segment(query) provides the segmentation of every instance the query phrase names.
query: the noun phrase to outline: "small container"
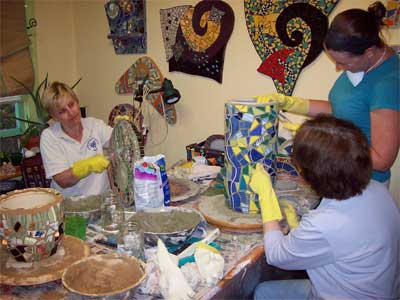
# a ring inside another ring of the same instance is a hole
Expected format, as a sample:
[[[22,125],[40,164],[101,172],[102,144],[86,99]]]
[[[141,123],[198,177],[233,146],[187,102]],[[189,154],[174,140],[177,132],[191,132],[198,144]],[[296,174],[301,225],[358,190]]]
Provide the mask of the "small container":
[[[119,253],[126,254],[130,256],[133,256],[145,262],[144,247],[144,236],[142,231],[139,225],[136,221],[127,221],[122,227],[119,233],[117,240],[117,252]]]
[[[117,198],[115,194],[110,190],[105,193],[103,202],[101,206],[101,225],[103,232],[107,237],[107,241],[115,243],[118,235],[120,231],[120,227],[124,224],[124,211]]]
[[[86,240],[86,229],[87,225],[86,220],[84,217],[78,216],[65,216],[65,234],[71,235],[76,237],[84,241]]]

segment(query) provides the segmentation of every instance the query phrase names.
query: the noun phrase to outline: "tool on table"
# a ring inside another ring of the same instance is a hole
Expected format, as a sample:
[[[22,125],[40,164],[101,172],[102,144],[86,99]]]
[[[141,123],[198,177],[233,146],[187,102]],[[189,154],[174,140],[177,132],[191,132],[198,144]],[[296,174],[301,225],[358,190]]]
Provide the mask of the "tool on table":
[[[99,239],[95,239],[95,242],[99,244],[105,245],[105,246],[113,248],[117,248],[117,244],[112,242],[110,242],[106,240]]]
[[[281,112],[279,112],[279,118],[281,122],[283,127],[288,130],[294,135],[299,128],[301,124],[297,124],[293,122],[285,115]]]
[[[219,236],[220,232],[221,231],[217,228],[213,230],[212,230],[205,238],[197,242],[192,244],[187,248],[179,254],[177,255],[178,259],[181,259],[185,257],[189,256],[193,254],[197,246],[197,244],[203,242],[207,244],[212,242],[213,241]]]
[[[278,115],[281,120],[282,118],[282,121],[287,121],[285,122],[293,123],[284,113],[280,112],[279,111]]]

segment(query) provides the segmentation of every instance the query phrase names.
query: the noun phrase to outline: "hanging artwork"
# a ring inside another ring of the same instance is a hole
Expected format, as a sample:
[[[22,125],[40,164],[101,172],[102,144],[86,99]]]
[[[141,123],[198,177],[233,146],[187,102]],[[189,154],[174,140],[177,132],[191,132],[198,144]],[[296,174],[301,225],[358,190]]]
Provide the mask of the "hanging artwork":
[[[270,0],[244,0],[244,4],[246,23],[248,31],[257,53],[262,61],[257,71],[271,77],[278,92],[288,95],[292,94],[296,82],[301,71],[308,65],[316,59],[323,49],[323,40],[328,28],[328,16],[339,0],[312,0],[306,1]]]
[[[232,9],[228,4],[223,1],[218,0],[212,1],[206,0],[199,2],[196,6],[184,5],[160,10],[161,27],[166,55],[166,59],[169,64],[169,71],[178,71],[186,73],[210,78],[222,84],[222,77],[225,49],[232,32],[234,23],[234,14]]]
[[[133,94],[135,95],[139,93],[139,85],[142,84],[144,89],[151,91],[161,89],[164,78],[155,62],[149,57],[145,56],[136,60],[134,64],[122,75],[116,83],[115,88],[117,94],[125,95],[126,94]],[[166,104],[164,103],[160,92],[145,95],[146,100],[148,100],[153,107],[163,116],[165,116],[168,123],[172,125],[176,123],[177,117],[174,104]]]
[[[146,53],[147,49],[146,36],[146,19],[145,0],[112,0],[104,4],[110,30],[108,37],[113,42],[115,53],[118,54]]]
[[[398,28],[400,25],[400,0],[387,0],[386,3],[386,9],[385,24],[390,28]]]

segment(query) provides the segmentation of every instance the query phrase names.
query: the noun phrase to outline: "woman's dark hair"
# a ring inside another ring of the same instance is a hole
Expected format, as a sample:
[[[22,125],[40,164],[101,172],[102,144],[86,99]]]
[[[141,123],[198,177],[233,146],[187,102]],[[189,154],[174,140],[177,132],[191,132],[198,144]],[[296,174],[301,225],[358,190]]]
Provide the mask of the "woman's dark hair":
[[[360,129],[351,122],[339,119],[329,115],[319,114],[313,119],[306,121],[299,129],[294,139],[292,157],[294,163],[300,170],[304,178],[316,192],[319,196],[341,200],[347,199],[353,196],[360,194],[369,182],[372,169],[372,164],[369,147],[367,139]]]
[[[385,26],[383,20],[386,13],[386,8],[379,0],[370,5],[367,11],[360,9],[349,9],[337,15],[333,20],[324,39],[324,44],[326,49],[331,49],[335,51],[345,51],[357,55],[363,54],[365,50],[373,46],[383,47],[384,43],[380,36],[381,29]]]

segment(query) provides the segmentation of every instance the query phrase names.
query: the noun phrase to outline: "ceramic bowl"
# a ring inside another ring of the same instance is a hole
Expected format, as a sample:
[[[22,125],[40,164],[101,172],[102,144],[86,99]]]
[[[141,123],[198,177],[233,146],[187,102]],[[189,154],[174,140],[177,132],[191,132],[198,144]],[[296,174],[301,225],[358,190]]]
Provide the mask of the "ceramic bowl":
[[[93,255],[83,259],[74,263],[65,270],[62,276],[62,282],[65,287],[72,292],[81,295],[93,297],[104,297],[114,295],[121,295],[118,299],[123,299],[122,294],[129,291],[132,296],[137,287],[146,278],[145,265],[140,259],[130,256],[111,253],[112,254]]]
[[[177,245],[187,240],[194,232],[203,219],[202,215],[196,210],[187,208],[175,207],[162,207],[164,208],[153,209],[149,209],[133,214],[130,219],[137,221],[143,231],[146,245],[151,246],[157,245],[157,241],[159,237],[166,245]]]
[[[63,202],[64,212],[65,216],[78,216],[82,217],[86,219],[87,223],[91,223],[95,222],[100,219],[101,215],[101,211],[102,197],[101,195],[93,195],[89,196],[79,196],[69,197],[65,198]]]

